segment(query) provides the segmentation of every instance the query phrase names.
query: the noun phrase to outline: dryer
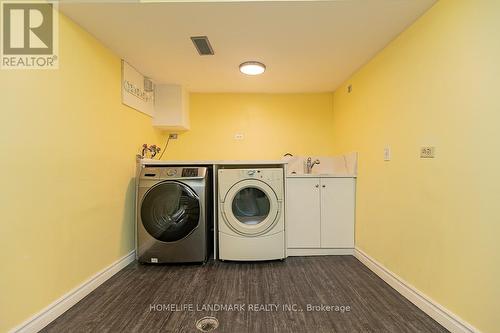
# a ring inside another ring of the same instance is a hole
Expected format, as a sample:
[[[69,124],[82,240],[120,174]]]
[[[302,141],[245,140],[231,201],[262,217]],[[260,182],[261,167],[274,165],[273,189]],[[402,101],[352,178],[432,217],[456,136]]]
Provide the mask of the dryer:
[[[140,172],[137,191],[137,213],[136,236],[137,248],[136,255],[139,262],[150,263],[206,262],[207,258],[207,222],[208,175],[207,167],[144,166]]]
[[[284,204],[284,181],[283,168],[261,168],[257,169],[218,169],[218,228],[219,260],[232,260],[251,261],[281,259],[285,259]]]

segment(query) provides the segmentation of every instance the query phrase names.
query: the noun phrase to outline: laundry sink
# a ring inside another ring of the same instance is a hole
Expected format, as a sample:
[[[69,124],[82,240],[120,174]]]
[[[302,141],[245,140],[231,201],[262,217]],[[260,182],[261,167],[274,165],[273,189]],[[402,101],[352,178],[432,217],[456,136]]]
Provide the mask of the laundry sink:
[[[350,153],[348,154],[335,156],[301,156],[287,157],[288,162],[287,167],[287,177],[355,177],[357,172],[357,153]],[[312,161],[319,160],[320,163],[314,165],[309,173],[307,171],[307,159],[310,157]]]

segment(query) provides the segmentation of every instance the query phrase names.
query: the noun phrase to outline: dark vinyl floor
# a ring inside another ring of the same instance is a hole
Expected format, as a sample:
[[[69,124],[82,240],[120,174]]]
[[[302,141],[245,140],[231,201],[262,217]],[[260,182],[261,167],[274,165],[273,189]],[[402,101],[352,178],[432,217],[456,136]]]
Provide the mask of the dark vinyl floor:
[[[327,256],[322,257],[291,257],[281,261],[251,263],[211,262],[204,265],[177,265],[155,266],[132,263],[86,297],[44,329],[43,332],[197,332],[195,325],[196,320],[205,316],[214,316],[219,320],[219,326],[214,332],[260,332],[392,332],[396,333],[413,332],[425,332],[438,333],[447,331],[390,287],[352,256]],[[308,304],[315,306],[313,311],[309,311]],[[232,303],[240,306],[230,309]],[[215,307],[211,309],[202,308],[210,305]],[[222,303],[226,308],[217,309]],[[329,309],[320,305],[333,306]]]

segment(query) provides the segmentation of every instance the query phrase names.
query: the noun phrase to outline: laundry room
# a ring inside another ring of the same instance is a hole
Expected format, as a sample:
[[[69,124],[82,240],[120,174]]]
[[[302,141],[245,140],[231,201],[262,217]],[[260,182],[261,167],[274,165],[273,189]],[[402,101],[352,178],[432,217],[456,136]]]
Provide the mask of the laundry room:
[[[256,0],[0,1],[0,98],[2,173],[6,176],[0,201],[1,213],[0,332],[318,332],[499,333],[497,313],[500,306],[499,215],[496,204],[500,192],[499,159],[500,2],[496,0]]]

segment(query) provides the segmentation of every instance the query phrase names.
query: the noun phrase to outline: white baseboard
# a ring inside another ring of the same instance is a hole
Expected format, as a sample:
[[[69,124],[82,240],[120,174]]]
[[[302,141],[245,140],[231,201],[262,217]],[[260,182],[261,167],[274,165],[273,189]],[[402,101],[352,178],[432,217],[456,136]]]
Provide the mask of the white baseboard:
[[[314,256],[335,255],[354,255],[354,249],[350,248],[289,248],[285,251],[287,256]]]
[[[27,333],[38,332],[94,290],[122,269],[135,260],[135,251],[131,251],[131,252],[97,273],[89,279],[67,293],[33,316],[18,326],[13,328],[10,332],[23,333]]]
[[[452,333],[481,333],[478,329],[469,324],[465,321],[439,304],[389,270],[361,250],[357,248],[354,251],[354,256],[373,272],[377,275],[393,288],[428,315],[435,320]]]

